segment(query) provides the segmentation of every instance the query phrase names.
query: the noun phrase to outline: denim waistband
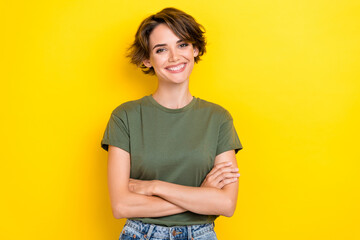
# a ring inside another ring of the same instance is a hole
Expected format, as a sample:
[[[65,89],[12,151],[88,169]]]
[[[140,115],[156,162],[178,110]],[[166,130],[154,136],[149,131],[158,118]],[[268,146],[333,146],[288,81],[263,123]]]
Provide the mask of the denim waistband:
[[[190,239],[200,236],[209,232],[214,231],[214,223],[210,223],[197,225],[192,225],[176,226],[168,227],[154,224],[144,223],[140,221],[127,219],[124,227],[129,227],[144,235],[146,239],[150,239],[150,237],[166,239]]]

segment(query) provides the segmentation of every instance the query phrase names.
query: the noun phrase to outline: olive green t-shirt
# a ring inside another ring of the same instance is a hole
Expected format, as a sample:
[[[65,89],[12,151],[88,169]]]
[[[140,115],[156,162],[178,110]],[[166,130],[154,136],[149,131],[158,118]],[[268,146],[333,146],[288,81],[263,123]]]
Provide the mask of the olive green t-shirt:
[[[242,147],[234,126],[232,117],[226,109],[217,104],[196,97],[184,107],[176,109],[167,108],[157,102],[150,94],[139,99],[125,102],[114,109],[107,124],[100,146],[107,151],[109,144],[118,147],[130,153],[131,162],[130,177],[135,179],[146,180],[160,180],[181,185],[199,187],[206,176],[213,167],[215,157],[222,152],[234,149],[236,154]],[[143,218],[130,218],[134,220],[139,220],[145,223],[150,223],[167,226],[211,223],[219,216],[213,215],[202,215],[188,211],[183,213],[161,217]]]

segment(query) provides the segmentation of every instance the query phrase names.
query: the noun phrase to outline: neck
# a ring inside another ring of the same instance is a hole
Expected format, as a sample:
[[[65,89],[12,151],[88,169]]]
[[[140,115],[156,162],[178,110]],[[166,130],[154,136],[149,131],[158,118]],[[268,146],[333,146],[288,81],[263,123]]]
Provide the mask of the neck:
[[[185,106],[190,103],[193,99],[193,97],[189,90],[189,88],[177,89],[179,88],[166,89],[158,87],[154,93],[152,95],[153,97],[157,102],[165,107],[174,109],[181,108]]]

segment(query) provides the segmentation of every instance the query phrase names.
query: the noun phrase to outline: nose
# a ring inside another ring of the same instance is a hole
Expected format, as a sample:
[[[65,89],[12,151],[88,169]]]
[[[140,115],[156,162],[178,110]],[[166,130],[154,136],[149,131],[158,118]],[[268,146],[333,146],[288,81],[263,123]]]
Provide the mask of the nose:
[[[176,49],[170,49],[169,52],[169,61],[172,62],[177,62],[175,61],[179,60],[179,56],[178,53]]]

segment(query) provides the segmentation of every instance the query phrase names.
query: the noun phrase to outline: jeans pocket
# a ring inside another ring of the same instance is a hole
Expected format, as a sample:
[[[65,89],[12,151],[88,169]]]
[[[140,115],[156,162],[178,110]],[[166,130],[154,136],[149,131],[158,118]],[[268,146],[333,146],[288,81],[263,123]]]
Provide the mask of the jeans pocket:
[[[210,231],[212,232],[209,232],[194,238],[194,240],[217,240],[217,237],[215,232],[214,231]]]
[[[142,234],[133,229],[126,226],[125,225],[120,235],[119,240],[140,240]]]

